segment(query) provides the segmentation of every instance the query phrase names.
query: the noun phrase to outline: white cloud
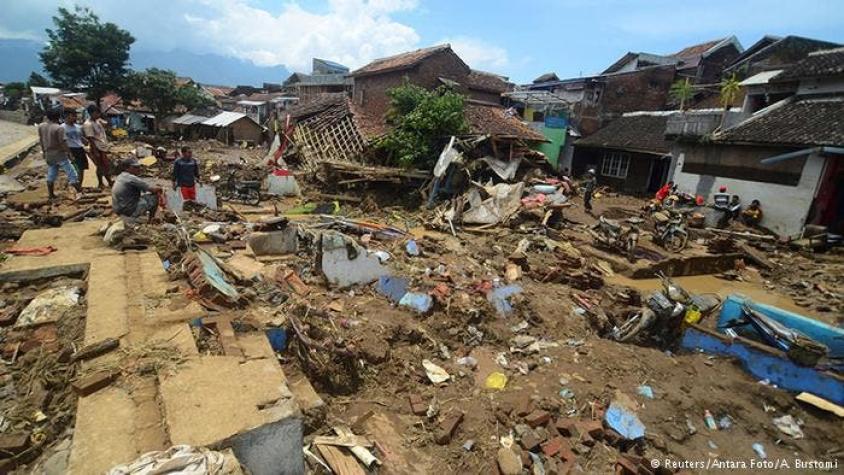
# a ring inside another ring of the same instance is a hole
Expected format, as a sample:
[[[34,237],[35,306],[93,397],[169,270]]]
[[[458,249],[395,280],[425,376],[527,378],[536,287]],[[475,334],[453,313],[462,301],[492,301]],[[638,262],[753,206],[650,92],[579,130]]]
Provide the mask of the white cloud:
[[[385,56],[416,48],[420,38],[414,29],[391,18],[391,14],[416,7],[417,0],[330,0],[328,12],[319,14],[308,11],[296,3],[285,4],[278,14],[251,6],[244,0],[205,0],[203,14],[184,14],[185,19],[197,35],[221,52],[229,55],[247,58],[260,65],[284,65],[297,71],[309,71],[312,56],[340,62],[354,68],[362,65],[377,57]]]
[[[450,43],[454,51],[473,69],[487,70],[491,72],[500,72],[500,70],[509,66],[510,62],[506,49],[476,38],[461,36],[445,39],[439,43]]]

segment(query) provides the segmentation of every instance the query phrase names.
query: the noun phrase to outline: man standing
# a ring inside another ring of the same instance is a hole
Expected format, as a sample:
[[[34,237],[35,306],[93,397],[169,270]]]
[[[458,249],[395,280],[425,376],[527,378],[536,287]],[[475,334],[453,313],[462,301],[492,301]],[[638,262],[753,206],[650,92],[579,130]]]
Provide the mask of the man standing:
[[[595,173],[595,170],[589,169],[586,174],[584,186],[584,208],[586,209],[587,213],[591,214],[592,210],[592,203],[591,203],[594,191],[597,184]]]
[[[87,109],[89,116],[83,125],[83,133],[89,144],[89,154],[97,169],[98,185],[100,189],[103,187],[103,179],[105,179],[111,187],[114,183],[111,177],[110,168],[110,163],[108,155],[108,141],[105,130],[99,120],[101,116],[98,106],[91,104]]]
[[[82,128],[77,122],[77,112],[73,110],[66,111],[65,120],[61,127],[64,129],[65,137],[72,161],[78,175],[78,180],[81,188],[84,178],[84,172],[88,167],[88,159],[84,147],[85,140],[82,134]]]
[[[183,201],[196,201],[196,185],[199,181],[199,167],[197,161],[193,158],[191,149],[184,145],[181,149],[181,156],[174,162],[172,178],[174,191],[179,187]]]
[[[140,163],[134,158],[126,158],[121,163],[121,167],[124,171],[117,176],[112,189],[112,207],[115,214],[125,218],[139,218],[146,214],[151,221],[155,216],[158,207],[159,195],[162,191],[160,187],[149,184],[137,176],[141,172]]]
[[[61,114],[57,108],[47,110],[47,121],[38,126],[39,139],[43,155],[48,167],[46,179],[49,199],[53,201],[56,197],[54,191],[54,184],[60,168],[66,173],[69,182],[79,193],[81,189],[76,171],[68,159],[69,151],[64,130],[59,123]]]

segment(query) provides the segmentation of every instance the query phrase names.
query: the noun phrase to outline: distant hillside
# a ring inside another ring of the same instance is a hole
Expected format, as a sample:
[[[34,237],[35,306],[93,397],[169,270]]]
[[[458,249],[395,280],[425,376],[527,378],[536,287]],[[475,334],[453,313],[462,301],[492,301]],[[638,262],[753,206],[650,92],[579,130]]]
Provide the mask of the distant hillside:
[[[189,76],[198,82],[220,85],[251,85],[258,86],[265,82],[280,83],[291,74],[285,67],[263,67],[244,60],[211,54],[198,54],[182,51],[151,51],[133,50],[131,54],[132,68],[143,69],[153,66],[172,70],[181,76]],[[43,73],[38,55],[43,47],[41,43],[33,41],[0,39],[0,82],[25,81],[32,71]]]

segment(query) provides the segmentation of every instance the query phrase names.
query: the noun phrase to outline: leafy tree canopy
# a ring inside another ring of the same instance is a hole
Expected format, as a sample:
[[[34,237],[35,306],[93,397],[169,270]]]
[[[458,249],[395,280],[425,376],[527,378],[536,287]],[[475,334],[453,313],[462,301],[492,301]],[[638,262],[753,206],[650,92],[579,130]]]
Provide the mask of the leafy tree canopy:
[[[30,86],[34,86],[49,87],[51,84],[49,80],[43,76],[33,71],[30,75],[26,85]]]
[[[176,111],[180,105],[188,109],[193,109],[213,104],[213,100],[199,89],[191,85],[179,85],[175,72],[155,68],[151,68],[144,71],[133,71],[128,74],[121,92],[122,99],[127,103],[133,100],[140,100],[156,116],[156,122],[160,124],[162,119]]]
[[[46,31],[50,40],[40,55],[44,68],[58,87],[70,89],[86,88],[90,98],[99,101],[108,91],[117,89],[126,73],[130,47],[135,40],[128,32],[111,23],[101,23],[98,17],[89,9],[76,6],[73,12],[63,7],[58,8],[58,15],[53,17],[54,28]]]
[[[392,163],[405,167],[431,168],[436,161],[441,147],[449,136],[465,133],[469,128],[464,115],[464,97],[443,87],[431,92],[418,86],[407,83],[388,91],[390,106],[387,118],[394,128],[378,143],[378,147],[388,153]]]

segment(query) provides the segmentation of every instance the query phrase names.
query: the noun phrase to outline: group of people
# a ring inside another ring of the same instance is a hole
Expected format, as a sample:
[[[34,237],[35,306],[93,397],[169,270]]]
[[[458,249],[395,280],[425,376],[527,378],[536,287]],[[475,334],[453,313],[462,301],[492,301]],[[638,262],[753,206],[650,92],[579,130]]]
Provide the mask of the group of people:
[[[46,179],[49,200],[55,199],[54,185],[60,170],[67,175],[68,183],[80,193],[85,171],[88,167],[88,156],[96,167],[99,189],[104,186],[104,181],[112,185],[110,162],[108,155],[108,141],[104,126],[100,120],[100,110],[92,104],[87,110],[89,116],[81,126],[78,122],[78,116],[76,110],[70,110],[65,113],[64,121],[62,124],[62,111],[57,108],[47,110],[45,122],[39,125],[38,134],[44,158],[48,166]]]
[[[47,111],[45,122],[39,125],[38,132],[44,160],[48,163],[46,180],[49,201],[56,198],[54,185],[61,169],[66,175],[68,183],[78,193],[82,193],[82,182],[90,159],[96,168],[99,189],[104,188],[104,180],[112,189],[112,208],[115,214],[124,218],[136,219],[145,216],[153,220],[162,198],[162,188],[151,184],[140,178],[141,164],[135,157],[120,160],[120,173],[113,180],[111,170],[111,161],[108,155],[109,146],[105,128],[100,119],[100,111],[94,104],[87,108],[88,118],[80,127],[77,112],[73,110],[65,111],[62,123],[62,109],[56,108]],[[200,173],[198,163],[193,157],[191,149],[184,145],[173,165],[172,174],[172,190],[178,190],[185,201],[196,201],[196,186],[199,182]]]

